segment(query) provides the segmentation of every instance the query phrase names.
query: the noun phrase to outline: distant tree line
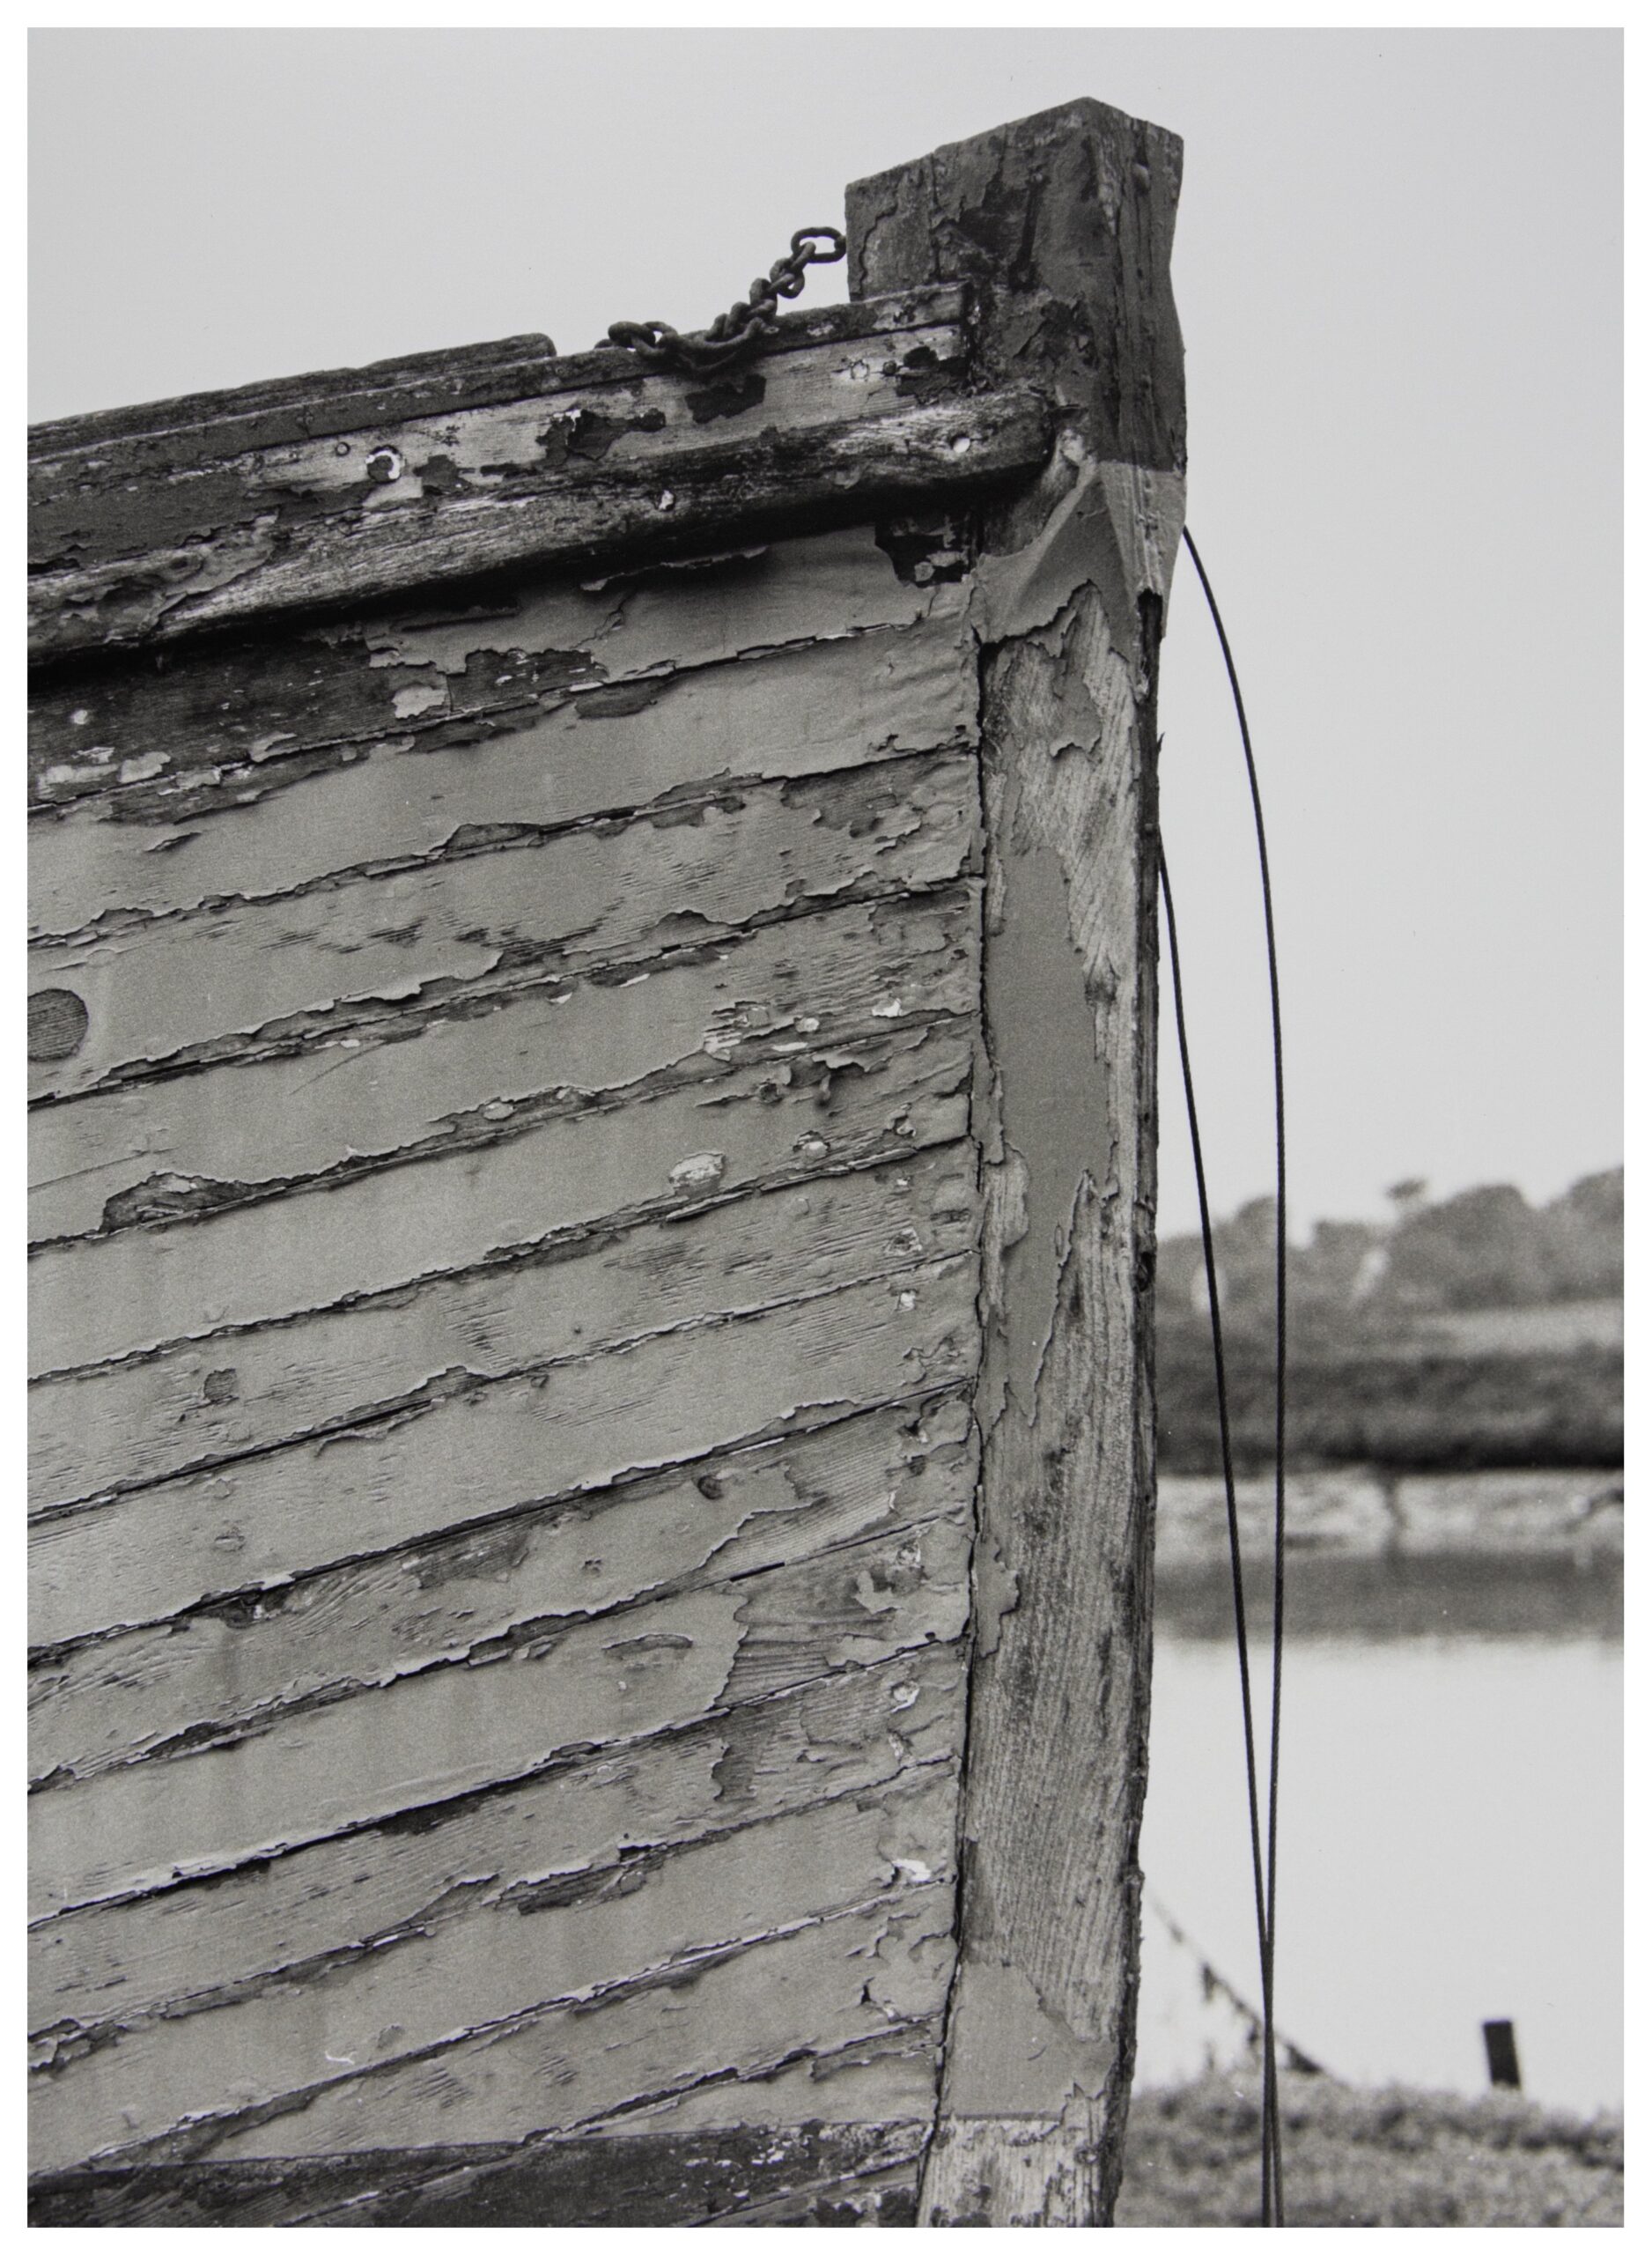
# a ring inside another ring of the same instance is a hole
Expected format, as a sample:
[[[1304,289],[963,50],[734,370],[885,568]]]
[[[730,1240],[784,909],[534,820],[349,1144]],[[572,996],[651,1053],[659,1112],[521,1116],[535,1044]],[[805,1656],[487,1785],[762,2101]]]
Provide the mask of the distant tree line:
[[[1428,1319],[1620,1298],[1623,1281],[1623,1169],[1586,1176],[1550,1204],[1533,1209],[1513,1186],[1487,1186],[1434,1203],[1418,1180],[1395,1185],[1390,1223],[1324,1222],[1288,1253],[1292,1454],[1298,1462],[1370,1461],[1412,1467],[1616,1465],[1622,1458],[1622,1349],[1589,1343],[1521,1352],[1464,1352]],[[1191,1234],[1162,1241],[1158,1266],[1157,1375],[1161,1460],[1169,1469],[1214,1471],[1220,1465],[1204,1257],[1199,1238]],[[1213,1229],[1236,1454],[1248,1469],[1271,1453],[1274,1203],[1259,1198]]]

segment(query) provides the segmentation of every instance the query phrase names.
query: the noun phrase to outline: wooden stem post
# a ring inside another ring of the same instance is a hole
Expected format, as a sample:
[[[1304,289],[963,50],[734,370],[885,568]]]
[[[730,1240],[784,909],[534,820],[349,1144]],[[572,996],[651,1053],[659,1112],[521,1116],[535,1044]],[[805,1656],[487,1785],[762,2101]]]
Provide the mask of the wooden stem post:
[[[975,1105],[985,1172],[981,1431],[957,1970],[948,2001],[939,2115],[919,2192],[921,2222],[971,2226],[1103,2224],[1110,2220],[1132,2064],[1139,1945],[1138,1842],[1146,1775],[1154,1463],[1151,1388],[1157,862],[1154,703],[1159,632],[1182,514],[1184,428],[1180,337],[1167,277],[1182,155],[1176,137],[1087,100],[1044,113],[852,186],[847,201],[853,292],[859,297],[947,279],[973,292],[981,380],[1030,382],[1056,405],[1055,454],[1036,484],[987,511],[974,603],[981,668],[986,869],[983,1027]]]

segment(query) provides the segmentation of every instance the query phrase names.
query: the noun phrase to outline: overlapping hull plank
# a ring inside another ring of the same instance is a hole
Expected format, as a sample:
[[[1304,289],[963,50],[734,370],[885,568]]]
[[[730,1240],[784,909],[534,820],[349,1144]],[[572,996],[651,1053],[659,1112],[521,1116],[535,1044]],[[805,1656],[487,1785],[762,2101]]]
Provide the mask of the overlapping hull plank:
[[[392,2069],[420,2061],[451,2074],[448,2054],[465,2030],[516,2022],[549,2009],[591,2005],[736,1947],[798,1932],[888,1896],[897,1927],[913,1870],[945,1871],[950,1859],[955,1782],[944,1769],[899,1777],[876,1792],[822,1799],[807,1809],[732,1827],[672,1852],[630,1858],[618,1870],[584,1888],[564,1879],[439,1924],[402,1951],[370,1949],[318,1976],[296,2007],[291,1983],[183,2021],[162,2020],[91,2056],[77,2071],[76,2130],[95,2111],[95,2135],[113,2148],[141,2146],[188,2118],[195,2152],[210,2146],[200,2125],[217,2117],[232,2138],[242,2133],[234,2118],[300,2092],[347,2094],[359,2112]],[[51,2113],[52,2077],[39,2076],[41,2117]],[[504,2118],[479,2136],[510,2135],[515,2125]],[[677,2078],[663,2067],[655,2089]],[[417,2141],[370,2136],[380,2145]],[[49,2165],[77,2158],[70,2147]],[[365,2086],[351,2071],[372,2071]]]
[[[709,941],[848,897],[882,898],[955,880],[967,862],[976,810],[970,763],[962,756],[933,755],[883,764],[847,785],[832,777],[716,790],[703,800],[617,824],[578,827],[535,842],[463,853],[412,870],[330,882],[298,895],[139,922],[86,941],[38,947],[35,973],[48,991],[74,991],[92,1022],[74,1057],[35,1063],[31,1094],[66,1098],[151,1066],[180,1067],[279,1039],[284,1021],[328,1015],[341,1004],[405,1000],[508,971],[587,969],[611,963],[644,969],[675,941]],[[197,976],[203,961],[214,965],[210,982]]]
[[[726,941],[678,946],[650,969],[543,977],[503,992],[454,994],[358,1017],[351,1033],[331,1032],[287,1053],[115,1088],[72,1105],[42,1105],[31,1117],[30,1236],[37,1246],[225,1208],[277,1191],[519,1134],[539,1120],[604,1118],[678,1094],[697,1107],[734,1092],[744,1068],[762,1067],[756,1086],[807,1087],[826,1104],[834,1054],[866,1060],[893,1032],[940,1018],[968,1019],[973,1006],[975,897],[968,887],[828,909],[801,927],[784,920]]]
[[[975,664],[962,588],[905,580],[865,528],[592,589],[540,578],[493,598],[199,647],[48,690],[38,708],[34,987],[79,997],[85,1038],[34,1065],[33,1775],[37,2165],[515,2140],[712,2089],[711,2122],[741,2125],[744,2079],[818,2055],[880,2122],[926,2110],[948,1963],[972,1496],[978,1157],[967,1128],[980,975]],[[826,2119],[825,2080],[781,2106]]]
[[[42,2059],[73,2059],[92,2036],[119,2047],[122,2030],[174,2022],[370,1954],[395,1956],[444,1920],[475,1908],[564,1885],[571,1896],[620,1880],[638,1852],[663,1852],[726,1828],[881,1786],[908,1765],[944,1763],[955,1755],[963,1682],[956,1652],[933,1644],[814,1679],[794,1689],[608,1751],[549,1763],[517,1781],[218,1874],[206,1887],[188,1882],[66,1912],[31,1932],[30,2007]]]
[[[469,833],[555,829],[744,784],[834,772],[895,753],[946,749],[970,740],[976,684],[958,629],[959,589],[909,590],[864,535],[840,541],[842,578],[855,566],[866,589],[799,640],[784,617],[762,628],[780,640],[732,657],[667,660],[647,643],[628,661],[624,625],[638,596],[586,597],[586,611],[551,630],[581,637],[578,649],[522,652],[520,622],[507,617],[487,629],[499,647],[471,655],[458,676],[423,656],[415,628],[404,658],[387,627],[349,648],[317,633],[285,710],[279,685],[253,699],[240,676],[269,657],[260,644],[217,661],[218,679],[196,686],[177,673],[159,677],[177,707],[156,715],[133,684],[60,692],[51,728],[37,720],[35,757],[44,804],[30,835],[35,935],[73,935],[109,913],[111,902],[144,913],[188,913],[210,902],[287,893],[337,872],[365,841],[384,865],[427,860]],[[740,567],[749,580],[795,578],[802,569],[796,542],[755,555]],[[246,701],[262,732],[225,730],[221,706]]]
[[[380,2154],[339,2154],[299,2170],[290,2162],[151,2164],[41,2174],[31,2185],[31,2219],[39,2225],[363,2228],[371,2226],[623,2227],[909,2226],[915,2221],[918,2163],[926,2133],[921,2116],[881,2122],[811,2122],[799,2128],[745,2125],[703,2133],[552,2136],[524,2144],[427,2148],[399,2155],[393,2178]]]
[[[634,1620],[587,1622],[493,1641],[373,1690],[371,1737],[348,1697],[294,1701],[291,1710],[222,1728],[221,1741],[160,1759],[135,1761],[37,1795],[41,1853],[58,1876],[31,1904],[37,1914],[162,1883],[318,1838],[352,1822],[378,1821],[522,1773],[572,1749],[645,1735],[841,1666],[865,1663],[913,1643],[962,1633],[969,1569],[962,1530],[943,1522],[872,1538],[845,1552],[756,1573],[749,1585],[722,1580],[652,1601]]]
[[[665,1332],[608,1356],[579,1358],[477,1385],[426,1387],[409,1405],[284,1449],[255,1453],[36,1522],[31,1533],[34,1637],[46,1646],[162,1618],[181,1608],[281,1584],[341,1556],[367,1556],[502,1511],[609,1483],[634,1468],[664,1465],[784,1430],[793,1421],[923,1394],[971,1374],[975,1362],[972,1262],[964,1259],[879,1278],[742,1317]],[[480,1452],[489,1483],[480,1497],[472,1485]]]
[[[935,1410],[923,1416],[931,1444],[918,1451],[932,1476],[918,1494],[908,1496],[904,1455],[891,1469],[857,1414],[822,1429],[772,1461],[769,1447],[694,1460],[694,1468],[519,1509],[503,1519],[428,1539],[411,1553],[376,1554],[263,1592],[95,1638],[42,1660],[31,1691],[31,1774],[61,1786],[151,1752],[182,1752],[230,1741],[238,1730],[295,1701],[316,1702],[467,1654],[498,1657],[521,1639],[660,1592],[784,1563],[790,1551],[847,1542],[946,1508],[948,1454],[934,1456]],[[829,1488],[801,1487],[792,1449],[830,1469]]]
[[[1074,201],[1131,292],[1155,288],[1165,245],[1136,213],[1148,130],[1088,106],[1012,130],[999,170],[1015,203],[1031,148],[1066,151],[1016,226],[1035,265],[1006,251],[992,195],[917,259],[906,175],[855,220],[860,300],[784,320],[757,358],[709,378],[646,370],[616,350],[560,359],[537,337],[49,425],[31,446],[31,2143],[33,2221],[63,2225],[885,2224],[1105,2220],[1105,2168],[1071,2151],[1080,2129],[1109,2139],[1132,1978],[1126,1897],[1139,1793],[1144,1310],[1150,1283],[1151,699],[1177,440],[1150,442],[1157,332],[1074,344],[1087,287],[1047,254]],[[972,2068],[990,1991],[1040,2121],[1007,2133]],[[1058,1871],[1050,1930],[1085,1962],[1028,2002],[1023,1894]],[[1012,1805],[1030,1859],[1022,1888],[996,1864]],[[999,1775],[1021,1713],[1038,1792]]]
[[[719,1955],[616,1992],[594,2005],[558,2006],[458,2038],[432,2057],[358,2076],[319,2094],[299,2109],[213,2139],[210,2150],[226,2159],[417,2146],[419,2124],[439,2106],[454,2139],[468,2141],[592,2126],[632,2103],[638,2091],[655,2098],[723,2078],[723,2118],[743,2120],[744,2079],[771,2074],[796,2054],[799,2031],[827,2067],[858,2045],[868,2046],[867,2060],[844,2059],[853,2088],[843,2098],[859,2121],[918,2113],[933,2098],[923,2052],[932,2051],[952,1956],[950,1887],[890,1881],[891,1858],[882,1855],[860,1883],[875,1890],[870,1899],[800,1918],[788,1931],[753,1933]],[[822,2074],[790,2094],[809,2119],[830,2118]],[[908,1837],[893,1810],[885,1819],[896,1850],[933,1846],[927,1830]],[[890,2053],[890,2032],[906,2037],[905,2051]]]
[[[828,1216],[854,1194],[849,1173],[890,1164],[889,1196],[903,1207],[926,1179],[902,1163],[965,1134],[969,1052],[962,1038],[930,1030],[839,1061],[840,1083],[828,1123],[809,1090],[763,1100],[756,1075],[743,1076],[734,1108],[707,1113],[704,1098],[685,1094],[622,1120],[559,1123],[440,1172],[469,1194],[474,1265],[431,1268],[432,1224],[408,1197],[409,1175],[368,1177],[378,1194],[367,1204],[392,1237],[385,1257],[416,1281],[286,1320],[204,1336],[43,1384],[35,1393],[34,1460],[41,1512],[313,1435],[333,1434],[371,1415],[418,1403],[467,1378],[491,1379],[667,1328],[714,1246],[727,1240],[747,1289],[719,1298],[708,1275],[701,1317],[758,1308],[764,1289],[783,1298],[787,1287],[772,1273],[795,1244],[805,1277],[810,1255],[798,1216]],[[908,1212],[885,1242],[889,1261],[939,1245],[918,1212]],[[795,1194],[741,1214],[732,1209],[741,1195],[784,1187]],[[709,1206],[719,1217],[690,1229],[675,1219]],[[568,1201],[550,1208],[536,1194],[549,1182]],[[607,1169],[634,1159],[638,1170],[616,1183]],[[607,1311],[616,1292],[626,1293],[608,1327]]]

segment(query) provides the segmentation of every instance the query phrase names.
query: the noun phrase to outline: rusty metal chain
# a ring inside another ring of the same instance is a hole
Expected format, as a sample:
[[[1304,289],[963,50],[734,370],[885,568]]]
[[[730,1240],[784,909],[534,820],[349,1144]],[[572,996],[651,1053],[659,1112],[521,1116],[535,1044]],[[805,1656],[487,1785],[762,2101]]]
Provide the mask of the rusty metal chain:
[[[616,322],[609,328],[605,342],[628,351],[647,368],[696,374],[727,368],[759,353],[775,329],[780,299],[794,299],[801,292],[809,264],[838,262],[846,254],[844,233],[830,226],[801,229],[793,235],[789,253],[750,285],[749,295],[717,317],[704,332],[682,334],[664,322]]]

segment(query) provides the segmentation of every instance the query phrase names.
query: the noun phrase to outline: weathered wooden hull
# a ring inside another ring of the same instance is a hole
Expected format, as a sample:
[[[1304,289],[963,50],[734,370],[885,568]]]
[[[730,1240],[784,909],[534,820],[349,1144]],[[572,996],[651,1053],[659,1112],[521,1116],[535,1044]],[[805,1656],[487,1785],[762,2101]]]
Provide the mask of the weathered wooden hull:
[[[557,363],[532,342],[50,428],[38,444],[32,932],[32,2170],[41,2223],[901,2222],[979,2221],[941,2163],[1011,2117],[1047,2221],[1091,2221],[1049,2120],[1116,2135],[1128,2060],[1151,1463],[1143,1360],[1151,1243],[1151,692],[1176,466],[1051,448],[1061,387],[1012,381],[949,275],[798,322],[749,376],[700,389],[605,354]],[[1026,1885],[1066,1902],[1037,1948],[1079,1956],[1077,2002],[958,1886],[961,1836],[982,1872],[1007,1822],[1027,1846]],[[985,2010],[1009,2048],[989,2103],[971,2030]]]

